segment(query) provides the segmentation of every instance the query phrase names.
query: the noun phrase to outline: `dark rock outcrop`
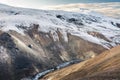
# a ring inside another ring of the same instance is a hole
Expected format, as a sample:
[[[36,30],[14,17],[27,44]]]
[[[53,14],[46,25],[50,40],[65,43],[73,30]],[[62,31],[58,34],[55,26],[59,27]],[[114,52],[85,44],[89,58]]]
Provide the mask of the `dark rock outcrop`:
[[[116,25],[119,29],[120,28],[120,24],[118,23],[116,23]]]

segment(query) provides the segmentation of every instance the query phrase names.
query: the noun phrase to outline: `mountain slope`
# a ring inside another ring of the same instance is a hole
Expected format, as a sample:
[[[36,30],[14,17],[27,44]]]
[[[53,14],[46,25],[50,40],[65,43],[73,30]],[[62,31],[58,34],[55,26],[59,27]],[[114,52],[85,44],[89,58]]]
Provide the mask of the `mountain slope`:
[[[98,56],[94,58],[87,60],[78,64],[73,65],[68,67],[61,70],[59,70],[50,74],[49,74],[44,77],[45,79],[46,80],[114,80],[112,79],[119,80],[120,78],[120,46],[118,46],[110,50],[106,51],[102,53]]]
[[[106,17],[102,15],[92,14],[88,14],[71,12],[59,11],[41,10],[18,8],[4,5],[0,5],[0,65],[1,63],[0,69],[1,73],[0,74],[0,80],[19,80],[25,77],[30,77],[35,75],[38,73],[55,67],[62,63],[67,62],[74,60],[86,60],[90,58],[92,58],[104,51],[120,44],[120,25],[119,20],[111,18]]]
[[[73,35],[78,36],[84,39],[84,40],[88,40],[88,41],[96,43],[108,48],[111,46],[116,46],[114,45],[119,44],[120,36],[117,34],[119,34],[120,26],[120,20],[115,19],[106,17],[102,15],[99,14],[99,16],[97,13],[93,12],[87,14],[80,12],[82,13],[69,12],[61,11],[37,10],[29,9],[17,8],[8,6],[4,6],[2,5],[0,9],[0,25],[2,30],[5,31],[14,30],[22,34],[24,34],[24,31],[28,30],[31,26],[33,24],[38,24],[39,26],[39,31],[41,31],[47,33],[48,33],[50,30],[53,36],[55,41],[60,39],[58,37],[58,36],[56,32],[57,30],[61,31],[64,36],[63,36],[65,41],[67,41],[67,33],[69,33]],[[99,34],[100,34],[108,39],[107,41],[100,37],[94,34],[98,33]],[[94,35],[92,35],[87,32],[90,32]],[[116,36],[115,38],[113,37]],[[96,33],[94,33],[95,31]],[[110,45],[107,45],[108,44]]]

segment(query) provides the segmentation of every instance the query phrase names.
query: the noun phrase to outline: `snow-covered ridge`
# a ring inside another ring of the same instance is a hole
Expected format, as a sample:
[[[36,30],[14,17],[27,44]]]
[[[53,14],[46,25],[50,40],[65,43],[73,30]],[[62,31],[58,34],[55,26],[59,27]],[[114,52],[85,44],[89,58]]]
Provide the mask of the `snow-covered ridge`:
[[[0,3],[0,30],[5,31],[13,30],[18,32],[24,35],[24,31],[28,28],[33,24],[39,24],[39,31],[46,32],[46,33],[50,31],[53,35],[55,41],[58,40],[58,36],[56,32],[58,29],[64,34],[65,41],[69,41],[67,39],[67,33],[69,33],[73,35],[78,36],[82,38],[91,42],[99,44],[105,47],[109,48],[109,44],[113,46],[115,46],[118,44],[120,44],[120,20],[107,17],[104,16],[98,13],[94,12],[82,13],[72,12],[49,10],[38,10],[21,8],[17,8],[4,5],[1,5]],[[96,36],[94,36],[88,33],[89,32],[97,32],[100,34],[104,35],[110,42]],[[27,28],[25,29],[21,28],[23,27],[19,27],[17,26],[23,26]]]
[[[120,12],[119,14],[120,10],[120,2],[109,2],[105,3],[80,3],[66,4],[62,5],[50,6],[46,7],[46,9],[54,10],[52,9],[57,10],[62,10],[69,11],[80,12],[80,13],[84,11],[85,12],[96,11],[103,14],[107,16],[113,17],[119,19],[120,19]]]

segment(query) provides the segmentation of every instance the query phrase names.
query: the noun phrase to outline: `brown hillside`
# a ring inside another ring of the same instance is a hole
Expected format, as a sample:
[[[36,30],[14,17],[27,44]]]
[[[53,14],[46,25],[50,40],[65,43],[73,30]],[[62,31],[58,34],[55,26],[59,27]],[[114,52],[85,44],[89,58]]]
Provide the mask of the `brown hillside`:
[[[45,80],[120,80],[120,46],[118,46],[110,50],[104,52],[98,56],[94,58],[88,60],[80,63],[78,64],[73,65],[57,71],[49,74],[44,77]]]

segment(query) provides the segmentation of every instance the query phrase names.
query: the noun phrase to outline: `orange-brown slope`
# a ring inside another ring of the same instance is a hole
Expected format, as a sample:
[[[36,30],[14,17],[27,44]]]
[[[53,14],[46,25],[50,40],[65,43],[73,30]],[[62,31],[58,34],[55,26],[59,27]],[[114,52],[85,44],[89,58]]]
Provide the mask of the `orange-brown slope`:
[[[106,51],[98,56],[94,58],[88,60],[80,63],[78,64],[73,65],[57,71],[49,74],[44,77],[45,80],[120,80],[120,46],[118,46],[110,50]]]

